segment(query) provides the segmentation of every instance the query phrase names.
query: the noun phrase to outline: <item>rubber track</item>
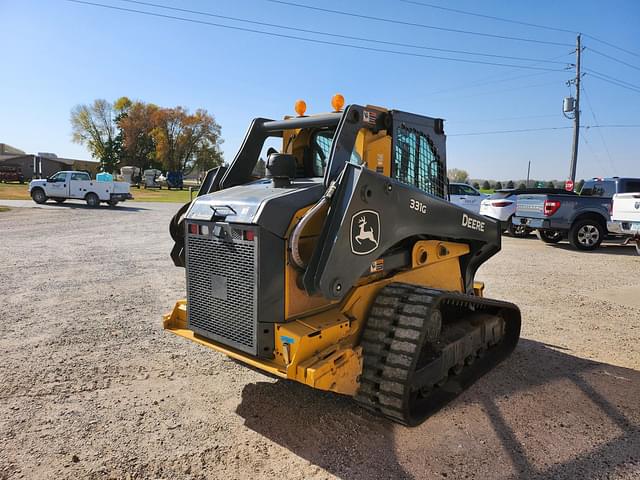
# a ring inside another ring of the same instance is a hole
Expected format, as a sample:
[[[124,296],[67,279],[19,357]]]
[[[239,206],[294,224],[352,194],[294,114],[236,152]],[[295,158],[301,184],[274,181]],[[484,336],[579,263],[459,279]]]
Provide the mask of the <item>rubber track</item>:
[[[373,304],[361,338],[364,358],[360,387],[354,399],[362,406],[393,421],[407,425],[417,425],[462,391],[459,384],[454,387],[455,392],[451,392],[451,385],[442,384],[443,389],[434,388],[433,400],[423,416],[410,412],[411,383],[414,370],[424,345],[438,345],[441,331],[440,319],[431,317],[435,308],[444,305],[453,305],[460,309],[467,310],[470,316],[486,310],[491,312],[507,310],[511,313],[509,340],[497,353],[484,360],[484,365],[463,368],[468,372],[460,377],[467,386],[505,357],[516,345],[520,327],[520,314],[516,306],[508,303],[406,284],[394,283],[381,290]],[[450,319],[444,319],[442,327],[448,324],[454,328],[457,322],[469,318],[463,316],[452,323]],[[432,355],[437,358],[439,352],[435,348]]]

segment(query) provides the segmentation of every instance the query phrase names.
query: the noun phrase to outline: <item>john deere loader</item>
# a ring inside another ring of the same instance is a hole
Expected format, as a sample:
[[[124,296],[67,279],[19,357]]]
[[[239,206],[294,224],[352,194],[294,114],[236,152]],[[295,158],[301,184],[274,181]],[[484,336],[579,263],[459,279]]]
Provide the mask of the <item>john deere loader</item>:
[[[508,355],[516,346],[520,330],[520,312],[516,305],[483,297],[483,285],[473,280],[478,268],[501,249],[501,233],[498,223],[448,203],[444,120],[372,106],[347,105],[339,94],[332,99],[333,112],[306,116],[304,101],[296,102],[297,115],[278,120],[254,118],[232,164],[209,171],[197,197],[174,216],[169,228],[175,244],[171,254],[175,264],[186,270],[186,295],[163,320],[165,329],[279,378],[298,381],[311,387],[350,396],[361,406],[393,421],[412,426],[420,423]],[[260,155],[266,156],[266,175],[255,174]]]

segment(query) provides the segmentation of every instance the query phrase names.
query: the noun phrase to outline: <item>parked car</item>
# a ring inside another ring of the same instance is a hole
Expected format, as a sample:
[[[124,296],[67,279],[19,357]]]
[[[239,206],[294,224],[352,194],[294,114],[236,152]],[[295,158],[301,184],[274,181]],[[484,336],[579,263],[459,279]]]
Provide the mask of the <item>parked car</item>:
[[[562,194],[530,195],[519,195],[517,202],[516,213],[511,221],[516,225],[523,225],[537,230],[538,238],[547,243],[556,243],[567,237],[574,248],[581,250],[593,250],[598,248],[607,234],[607,223],[610,219],[610,212],[613,194],[640,191],[640,178],[627,178],[613,177],[611,178],[596,178],[586,181],[579,195]]]
[[[99,182],[91,179],[89,173],[77,171],[60,171],[46,179],[32,180],[29,184],[29,191],[32,198],[37,204],[44,204],[49,198],[61,204],[68,199],[76,199],[85,200],[90,207],[98,207],[102,201],[112,206],[116,206],[119,202],[134,198],[129,191],[130,185],[125,182],[112,182],[105,181]]]
[[[522,237],[527,235],[533,230],[529,227],[522,224],[513,224],[512,218],[516,211],[516,201],[519,195],[530,194],[568,194],[577,195],[573,192],[568,192],[562,189],[548,188],[525,188],[523,189],[504,189],[498,190],[493,194],[481,201],[479,213],[483,215],[499,221],[503,230],[516,237]]]
[[[143,185],[145,189],[150,189],[155,188],[162,189],[162,185],[161,183],[164,178],[161,171],[156,169],[148,169],[143,171],[143,181],[142,185]]]
[[[4,165],[0,167],[0,182],[6,183],[13,182],[18,182],[21,184],[23,184],[25,180],[20,167]]]
[[[167,173],[166,180],[168,190],[172,188],[182,190],[184,186],[183,173],[180,171],[171,171]]]
[[[613,197],[611,221],[606,224],[609,231],[626,237],[625,243],[635,242],[637,252],[640,256],[640,189],[639,192],[615,194]]]
[[[479,213],[480,209],[480,204],[483,199],[487,198],[487,195],[480,192],[470,185],[462,183],[449,183],[449,190],[450,202],[467,209],[475,213]]]

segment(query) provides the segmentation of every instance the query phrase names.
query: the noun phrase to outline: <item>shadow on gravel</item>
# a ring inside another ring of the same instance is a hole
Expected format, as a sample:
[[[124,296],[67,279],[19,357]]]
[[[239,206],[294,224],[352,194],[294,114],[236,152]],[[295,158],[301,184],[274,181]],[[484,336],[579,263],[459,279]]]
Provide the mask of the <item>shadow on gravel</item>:
[[[454,421],[469,422],[467,429],[482,437],[482,422],[467,418],[461,410],[462,404],[479,404],[511,463],[511,469],[490,444],[485,445],[475,458],[467,457],[471,465],[482,463],[491,472],[517,472],[514,478],[608,478],[618,466],[640,472],[640,415],[637,398],[640,391],[640,372],[583,359],[561,352],[543,343],[521,339],[516,351],[501,365],[478,382],[442,412],[420,426],[410,430],[369,414],[347,398],[313,390],[297,383],[279,380],[275,383],[259,382],[245,386],[237,413],[244,418],[246,426],[312,463],[341,478],[351,480],[369,478],[425,478],[427,467],[447,469],[441,454],[452,447],[446,445],[448,428]],[[395,444],[408,446],[403,458],[422,457],[413,465],[400,465]],[[549,438],[549,431],[554,428],[560,433],[561,441],[555,444]],[[554,463],[553,458],[559,451],[566,460]],[[451,471],[448,478],[456,478],[456,471]]]
[[[634,244],[626,245],[622,245],[619,243],[603,243],[598,249],[591,251],[579,251],[579,253],[594,255],[598,255],[602,254],[609,255],[615,255],[638,256]],[[558,248],[562,250],[577,251],[568,244],[561,244],[549,245],[553,248]]]
[[[65,202],[60,204],[56,203],[49,203],[45,203],[46,207],[51,207],[65,209],[65,208],[78,209],[83,209],[95,211],[139,211],[148,210],[147,208],[119,205],[113,207],[105,205],[101,205],[98,207],[90,207],[84,203],[75,203]],[[38,207],[40,205],[34,204],[34,207]]]

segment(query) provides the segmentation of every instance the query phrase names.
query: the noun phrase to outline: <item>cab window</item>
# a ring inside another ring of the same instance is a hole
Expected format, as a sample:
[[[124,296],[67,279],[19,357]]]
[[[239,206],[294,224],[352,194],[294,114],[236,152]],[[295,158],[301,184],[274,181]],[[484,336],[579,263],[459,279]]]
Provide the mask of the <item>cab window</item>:
[[[50,176],[49,181],[54,183],[58,182],[62,182],[66,180],[66,173],[64,172],[58,172],[51,177]]]
[[[76,172],[78,173],[73,173],[71,177],[71,180],[84,181],[88,181],[90,180],[90,176],[86,173],[82,172]]]
[[[414,186],[427,193],[443,198],[445,193],[443,167],[438,154],[430,138],[422,132],[400,125],[395,132],[393,158],[392,176],[402,182]],[[451,192],[451,194],[460,194]]]
[[[615,193],[615,182],[610,181],[608,182],[592,182],[585,182],[580,194],[584,196],[605,197],[612,197]]]
[[[323,177],[328,162],[335,131],[320,131],[314,135],[312,149],[313,147],[313,168],[314,176],[319,177]],[[358,165],[362,165],[362,159],[355,149],[352,153],[349,162]]]
[[[640,192],[640,181],[632,180],[630,181],[626,181],[624,187],[624,192],[619,192],[622,193],[631,193]]]

